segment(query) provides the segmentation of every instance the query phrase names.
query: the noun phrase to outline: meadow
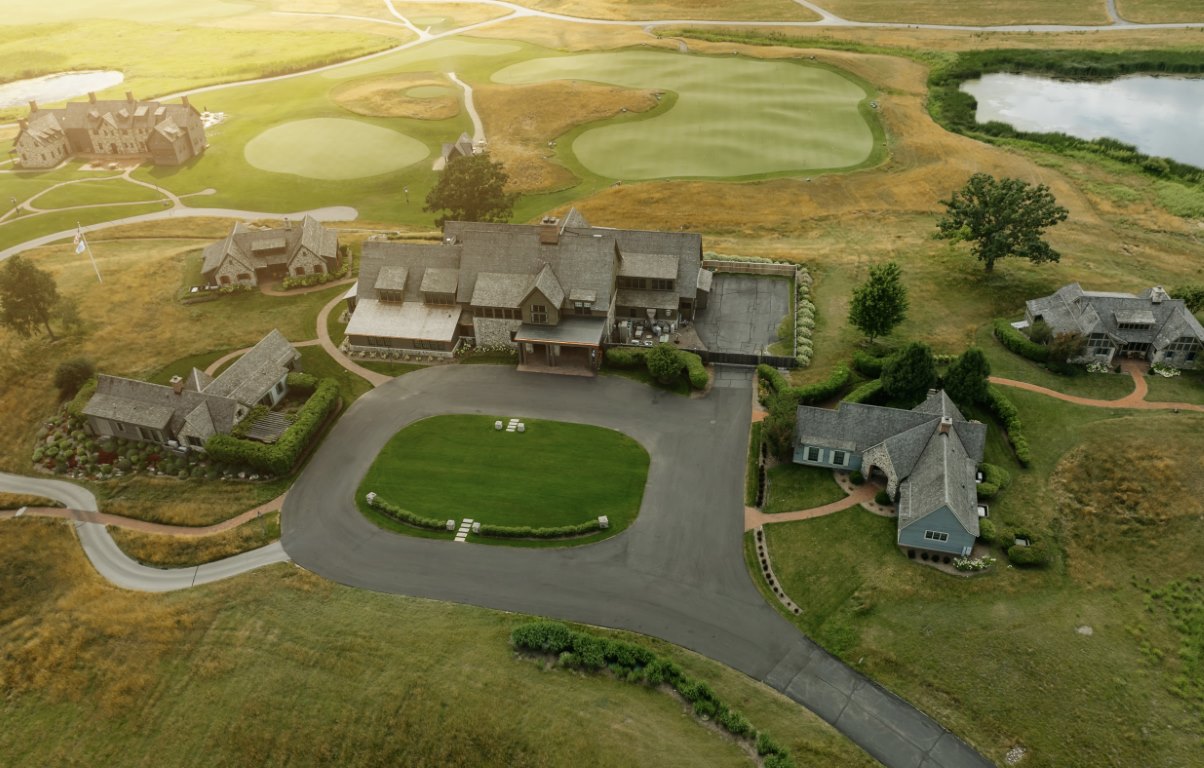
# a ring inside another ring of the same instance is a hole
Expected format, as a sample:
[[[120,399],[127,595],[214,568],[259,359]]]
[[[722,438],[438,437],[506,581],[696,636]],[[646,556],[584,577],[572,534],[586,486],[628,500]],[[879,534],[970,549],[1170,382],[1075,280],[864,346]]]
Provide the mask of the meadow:
[[[580,676],[517,657],[508,645],[509,631],[526,617],[465,606],[381,594],[336,585],[288,565],[274,566],[223,583],[161,596],[111,587],[93,572],[67,524],[34,520],[7,521],[0,542],[0,593],[11,597],[0,604],[0,644],[10,651],[0,658],[1,716],[10,727],[0,732],[0,750],[9,765],[231,766],[235,765],[346,766],[436,766],[482,764],[516,766],[748,766],[751,760],[741,749],[689,715],[681,703],[663,693],[601,676]],[[623,634],[669,656],[790,749],[801,764],[870,767],[874,762],[823,722],[784,697],[737,672],[660,641]]]

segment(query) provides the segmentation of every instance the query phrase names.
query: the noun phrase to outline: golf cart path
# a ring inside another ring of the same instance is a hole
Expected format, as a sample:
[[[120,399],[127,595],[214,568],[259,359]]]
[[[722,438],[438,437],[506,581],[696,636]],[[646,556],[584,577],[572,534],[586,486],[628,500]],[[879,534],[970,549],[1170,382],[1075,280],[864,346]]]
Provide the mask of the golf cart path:
[[[147,533],[176,536],[197,537],[225,532],[270,512],[278,512],[283,505],[284,493],[276,498],[234,517],[209,526],[186,526],[157,523],[84,509],[75,509],[60,507],[26,507],[21,509],[0,511],[0,521],[21,517],[40,517],[111,526]]]
[[[33,495],[52,499],[66,505],[62,516],[71,519],[85,554],[100,575],[116,586],[132,590],[152,592],[172,591],[222,580],[274,563],[288,562],[289,558],[279,542],[229,558],[198,566],[184,568],[162,569],[141,565],[121,551],[107,531],[105,522],[96,522],[83,519],[99,512],[94,494],[79,486],[62,480],[37,478],[0,473],[0,489],[6,492]],[[127,523],[132,522],[125,518],[115,518]],[[0,519],[15,517],[15,512]],[[281,498],[268,503],[283,502]]]

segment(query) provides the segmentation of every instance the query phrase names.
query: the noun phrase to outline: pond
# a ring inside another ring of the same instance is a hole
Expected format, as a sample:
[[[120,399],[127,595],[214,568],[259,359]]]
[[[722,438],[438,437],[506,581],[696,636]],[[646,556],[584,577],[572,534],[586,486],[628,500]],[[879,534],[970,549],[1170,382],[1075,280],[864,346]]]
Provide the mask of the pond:
[[[109,70],[97,70],[61,73],[21,80],[0,84],[0,108],[23,106],[30,100],[47,103],[62,101],[91,92],[100,91],[121,83],[125,77],[122,72]]]
[[[978,102],[977,119],[980,123],[999,120],[1023,131],[1060,132],[1086,139],[1108,137],[1134,145],[1143,153],[1165,157],[1204,168],[1204,143],[1199,136],[1199,127],[1204,121],[1204,78],[1134,76],[1103,82],[1065,81],[1033,76],[1009,74],[990,74],[962,84],[962,90],[974,96]]]

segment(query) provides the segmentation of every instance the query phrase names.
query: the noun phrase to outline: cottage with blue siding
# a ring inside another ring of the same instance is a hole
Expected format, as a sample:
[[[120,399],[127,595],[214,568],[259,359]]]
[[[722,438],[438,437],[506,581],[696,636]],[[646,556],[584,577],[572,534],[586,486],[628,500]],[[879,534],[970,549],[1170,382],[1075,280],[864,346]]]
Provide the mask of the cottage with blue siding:
[[[879,473],[886,478],[887,492],[895,499],[898,513],[897,544],[911,555],[920,550],[948,555],[969,555],[979,531],[977,510],[976,473],[985,445],[986,427],[978,422],[966,420],[944,392],[934,391],[915,409],[907,410],[862,404],[841,403],[836,410],[804,406],[798,407],[793,459],[795,463],[859,472],[868,477]]]

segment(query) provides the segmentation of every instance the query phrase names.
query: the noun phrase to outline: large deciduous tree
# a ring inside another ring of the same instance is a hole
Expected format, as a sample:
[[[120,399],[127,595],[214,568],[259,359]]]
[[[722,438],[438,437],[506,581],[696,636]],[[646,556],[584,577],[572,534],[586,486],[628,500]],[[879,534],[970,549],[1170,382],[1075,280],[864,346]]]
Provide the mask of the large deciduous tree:
[[[890,396],[898,400],[918,402],[923,399],[927,392],[935,383],[937,378],[934,358],[929,346],[920,342],[911,342],[903,350],[889,359],[883,366],[881,377],[883,387]]]
[[[509,178],[501,163],[492,161],[486,152],[478,155],[458,156],[450,160],[426,199],[424,210],[437,213],[436,224],[440,226],[446,221],[507,222],[511,216],[517,195],[505,190]]]
[[[905,317],[909,305],[906,288],[901,281],[901,268],[894,261],[870,267],[868,278],[854,289],[848,317],[850,323],[864,333],[872,345],[876,337],[888,335]]]
[[[55,338],[50,325],[51,316],[59,298],[54,280],[50,275],[19,256],[14,256],[6,261],[0,271],[0,323],[24,337],[30,336],[37,327],[43,326],[51,339]]]
[[[983,403],[987,401],[990,371],[990,367],[982,350],[976,347],[972,347],[963,353],[951,364],[944,377],[944,389],[955,402],[965,405]]]
[[[1019,179],[1009,178],[997,179],[988,174],[975,173],[961,189],[954,192],[950,199],[941,201],[947,210],[938,222],[938,238],[971,242],[971,252],[984,264],[985,272],[992,272],[997,260],[1010,256],[1024,257],[1035,263],[1058,261],[1061,255],[1043,239],[1044,230],[1066,219],[1068,214],[1066,209],[1058,204],[1046,185],[1033,186]]]

